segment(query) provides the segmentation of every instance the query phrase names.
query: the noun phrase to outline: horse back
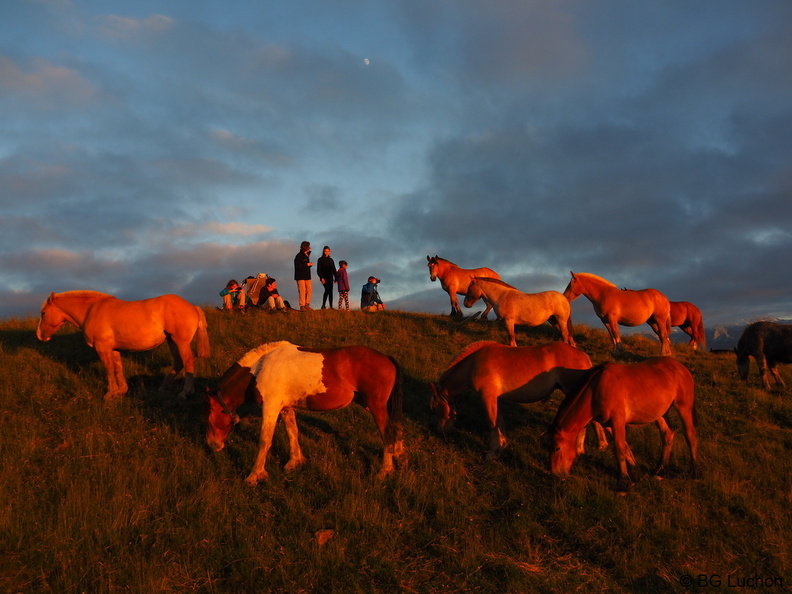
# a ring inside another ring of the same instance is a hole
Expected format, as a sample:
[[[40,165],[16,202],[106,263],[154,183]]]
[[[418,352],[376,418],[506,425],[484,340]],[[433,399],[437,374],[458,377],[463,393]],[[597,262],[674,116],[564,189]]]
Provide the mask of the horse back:
[[[771,322],[760,321],[752,324],[745,329],[738,342],[737,349],[738,355],[742,354],[746,356],[751,355],[756,358],[761,354],[770,361],[785,363],[792,363],[792,325],[788,325]]]
[[[642,424],[652,422],[666,413],[672,404],[692,406],[694,387],[694,382],[691,374],[687,368],[670,356],[652,358],[633,364],[606,363],[601,374],[596,378],[592,392],[592,406],[595,419],[608,422],[615,416],[621,416],[627,424]]]

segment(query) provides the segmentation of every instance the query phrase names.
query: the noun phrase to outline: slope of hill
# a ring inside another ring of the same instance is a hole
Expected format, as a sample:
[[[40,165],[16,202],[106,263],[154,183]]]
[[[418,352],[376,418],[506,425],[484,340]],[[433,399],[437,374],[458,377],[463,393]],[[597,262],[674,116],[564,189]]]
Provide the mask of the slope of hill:
[[[282,467],[289,453],[285,431],[279,427],[268,464],[271,480],[252,489],[243,482],[256,454],[260,414],[254,407],[233,431],[225,451],[212,454],[205,445],[205,407],[201,396],[182,403],[156,390],[170,363],[167,348],[123,355],[131,393],[116,403],[103,402],[105,375],[95,354],[73,329],[62,330],[47,344],[35,340],[35,319],[0,321],[0,394],[3,466],[0,481],[0,588],[5,591],[318,591],[549,591],[572,590],[676,592],[757,578],[781,591],[790,579],[792,405],[787,394],[761,392],[754,367],[748,386],[738,380],[732,356],[697,352],[677,343],[674,354],[696,377],[701,479],[691,480],[685,441],[677,438],[666,481],[648,476],[659,453],[658,431],[652,427],[629,428],[628,439],[639,463],[639,480],[626,496],[617,495],[613,454],[596,451],[593,435],[564,483],[549,474],[541,435],[552,420],[562,396],[531,405],[502,405],[510,445],[498,461],[484,460],[488,437],[480,402],[471,397],[460,405],[457,426],[444,440],[432,427],[428,386],[462,347],[478,339],[505,340],[505,331],[498,324],[390,311],[378,314],[319,311],[287,316],[259,313],[243,316],[207,310],[214,355],[197,366],[198,386],[214,385],[223,371],[249,349],[267,341],[284,339],[314,347],[365,344],[395,357],[403,368],[407,447],[411,465],[381,483],[375,479],[382,447],[369,414],[356,405],[327,414],[297,413],[307,465],[288,473]],[[575,339],[596,363],[613,359],[603,329],[575,326]],[[658,341],[637,335],[626,337],[625,362],[657,355]],[[518,344],[536,344],[557,339],[552,327],[519,328]]]

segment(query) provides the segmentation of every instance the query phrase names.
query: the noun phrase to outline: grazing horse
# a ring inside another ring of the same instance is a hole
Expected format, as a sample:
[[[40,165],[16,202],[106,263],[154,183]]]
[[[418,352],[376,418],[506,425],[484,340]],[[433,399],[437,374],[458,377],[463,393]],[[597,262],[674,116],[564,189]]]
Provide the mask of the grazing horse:
[[[285,470],[294,469],[305,460],[298,442],[298,432],[294,407],[315,411],[328,411],[340,409],[356,401],[372,413],[384,443],[384,452],[380,478],[394,471],[394,457],[403,466],[407,461],[403,446],[401,372],[395,360],[375,350],[361,346],[319,349],[312,349],[281,341],[264,344],[250,351],[230,367],[222,377],[216,392],[207,391],[210,408],[208,419],[207,444],[216,451],[221,450],[232,427],[240,419],[235,412],[249,397],[262,405],[262,425],[257,458],[246,482],[252,486],[269,477],[265,465],[279,414],[283,418],[289,438],[290,458]]]
[[[760,321],[751,324],[745,328],[738,342],[736,349],[738,373],[743,381],[747,381],[749,375],[750,359],[751,355],[756,360],[764,389],[770,392],[769,372],[774,376],[776,383],[785,388],[786,385],[779,373],[777,367],[777,363],[792,363],[792,325],[786,325],[764,321]]]
[[[450,315],[463,316],[456,294],[465,295],[473,278],[478,277],[484,277],[500,279],[499,274],[489,268],[463,269],[451,262],[436,255],[432,257],[427,256],[430,279],[433,283],[439,278],[443,289],[449,294],[452,311]],[[485,319],[492,308],[491,304],[487,303],[486,308],[481,317]]]
[[[678,327],[689,336],[691,337],[689,344],[692,348],[706,349],[706,336],[701,311],[693,304],[686,301],[671,301],[670,305],[671,327]]]
[[[671,325],[669,300],[661,293],[654,289],[632,290],[621,290],[614,284],[594,274],[571,272],[572,277],[563,294],[571,302],[582,294],[591,302],[597,315],[606,327],[611,337],[615,353],[619,353],[622,347],[619,326],[637,326],[647,322],[660,339],[661,347],[661,355],[672,355],[669,336]]]
[[[663,446],[660,461],[654,472],[657,476],[669,462],[674,435],[667,422],[670,409],[674,405],[682,420],[686,440],[690,450],[693,475],[696,476],[697,452],[696,420],[694,400],[694,380],[688,369],[671,357],[657,357],[633,364],[606,363],[592,369],[581,390],[564,399],[558,411],[549,434],[551,448],[550,471],[565,479],[576,456],[575,440],[578,434],[590,421],[595,420],[612,429],[615,451],[620,473],[618,490],[626,491],[631,484],[627,466],[630,461],[629,449],[626,443],[626,425],[655,423],[659,430]]]
[[[103,398],[112,399],[124,395],[128,390],[123,370],[120,351],[144,351],[153,349],[167,341],[174,360],[174,368],[160,387],[160,391],[169,387],[181,370],[185,369],[185,384],[179,395],[182,399],[192,393],[195,358],[190,346],[193,338],[197,337],[197,357],[209,358],[210,350],[206,319],[203,310],[176,295],[165,295],[140,301],[125,301],[104,293],[93,291],[78,290],[51,294],[42,304],[41,315],[36,334],[39,340],[48,341],[61,325],[68,322],[82,330],[87,344],[95,349],[107,371],[108,389]]]
[[[515,325],[519,324],[537,326],[548,321],[560,331],[563,341],[574,347],[575,343],[573,337],[569,301],[558,291],[548,291],[537,293],[524,293],[501,280],[477,277],[471,281],[464,303],[465,307],[472,307],[480,297],[494,308],[497,317],[503,320],[508,333],[510,346],[516,346]]]
[[[492,459],[497,457],[507,444],[503,431],[503,420],[498,406],[501,400],[523,403],[531,403],[548,399],[555,390],[559,389],[567,396],[578,390],[592,365],[590,359],[584,352],[564,343],[557,342],[535,347],[511,347],[491,341],[479,341],[469,345],[454,357],[446,370],[435,383],[430,384],[432,391],[431,407],[437,417],[441,433],[445,434],[452,426],[457,414],[455,401],[469,390],[474,391],[483,402],[490,431],[490,445],[487,458]],[[607,447],[607,442],[600,424],[595,424],[601,448]],[[579,435],[578,450],[582,454],[585,426]]]

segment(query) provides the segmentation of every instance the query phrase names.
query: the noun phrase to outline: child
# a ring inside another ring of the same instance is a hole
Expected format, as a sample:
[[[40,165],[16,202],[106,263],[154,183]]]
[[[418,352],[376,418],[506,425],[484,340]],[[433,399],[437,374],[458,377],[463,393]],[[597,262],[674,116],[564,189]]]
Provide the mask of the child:
[[[226,287],[218,293],[223,299],[224,306],[220,309],[233,310],[236,306],[244,315],[245,301],[245,295],[241,287],[236,280],[232,279],[228,281]]]
[[[346,270],[348,263],[344,260],[339,261],[339,262],[339,267],[335,275],[339,295],[338,300],[338,309],[342,310],[342,303],[345,303],[346,309],[348,312],[350,308],[348,295],[350,289],[347,270]]]
[[[284,301],[279,294],[277,287],[277,283],[276,279],[272,277],[268,277],[265,282],[263,287],[259,295],[259,300],[261,307],[269,309],[272,312],[277,311],[286,313],[286,306]]]

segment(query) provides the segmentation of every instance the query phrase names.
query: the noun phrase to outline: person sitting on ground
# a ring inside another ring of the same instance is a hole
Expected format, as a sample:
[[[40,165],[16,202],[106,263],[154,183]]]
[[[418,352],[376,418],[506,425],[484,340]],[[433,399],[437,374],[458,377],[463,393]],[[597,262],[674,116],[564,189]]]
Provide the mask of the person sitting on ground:
[[[285,312],[287,311],[286,304],[279,294],[277,287],[277,283],[276,279],[272,277],[268,277],[265,282],[263,287],[260,292],[259,297],[259,301],[263,309],[267,309],[272,312],[274,311]]]
[[[385,306],[378,293],[377,286],[381,281],[377,278],[373,276],[370,276],[367,283],[362,287],[361,300],[361,309],[365,311],[377,311],[384,310]]]
[[[223,307],[220,309],[229,310],[238,309],[244,314],[245,303],[246,295],[236,280],[230,279],[223,290],[221,290],[219,294],[223,300]]]

